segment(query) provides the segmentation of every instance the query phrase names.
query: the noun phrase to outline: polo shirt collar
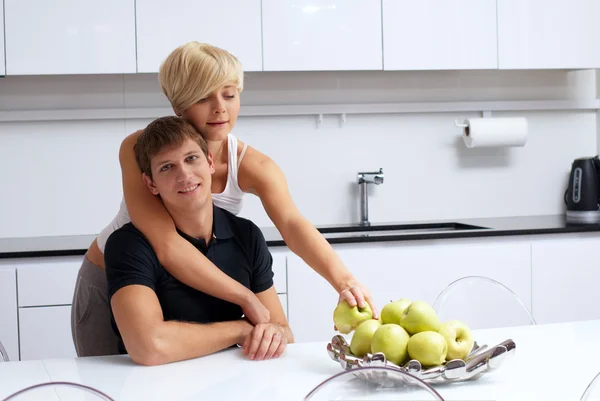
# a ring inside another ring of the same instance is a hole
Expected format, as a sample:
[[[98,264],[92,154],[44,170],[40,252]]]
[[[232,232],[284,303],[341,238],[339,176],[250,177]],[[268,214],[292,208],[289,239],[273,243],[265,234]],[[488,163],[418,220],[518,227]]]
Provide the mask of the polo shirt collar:
[[[228,239],[232,237],[233,233],[227,217],[226,212],[222,209],[218,207],[213,204],[213,238],[216,238],[217,240],[224,239]],[[204,244],[204,239],[200,240],[191,236],[182,231],[177,228],[177,232],[183,237],[195,245],[199,240]]]

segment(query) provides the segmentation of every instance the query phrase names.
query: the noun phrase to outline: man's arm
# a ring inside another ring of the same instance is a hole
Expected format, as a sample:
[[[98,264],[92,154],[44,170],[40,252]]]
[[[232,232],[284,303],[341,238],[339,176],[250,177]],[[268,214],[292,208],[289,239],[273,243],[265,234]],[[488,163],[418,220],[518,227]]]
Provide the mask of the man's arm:
[[[172,321],[166,322],[156,292],[156,283],[161,272],[159,262],[148,241],[136,229],[125,227],[114,232],[108,239],[105,250],[105,260],[109,297],[114,317],[128,353],[135,362],[145,365],[157,365],[207,355],[243,341],[252,328],[251,324],[243,320],[210,324],[183,323]]]
[[[155,292],[149,287],[142,285],[129,285],[118,290],[111,299],[111,305],[117,325],[122,336],[126,348],[133,361],[142,365],[153,366],[204,356],[243,342],[252,329],[252,325],[244,320],[206,324],[187,323],[172,321],[164,321],[161,307]]]

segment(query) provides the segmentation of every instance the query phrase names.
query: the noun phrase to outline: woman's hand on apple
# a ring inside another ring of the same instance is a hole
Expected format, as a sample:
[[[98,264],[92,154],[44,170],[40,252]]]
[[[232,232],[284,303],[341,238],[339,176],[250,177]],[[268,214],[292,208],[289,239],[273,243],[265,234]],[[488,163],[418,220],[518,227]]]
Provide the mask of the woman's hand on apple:
[[[287,345],[287,338],[284,329],[281,325],[272,323],[268,323],[264,324],[257,324],[246,338],[242,347],[244,355],[248,356],[252,360],[264,360],[274,358],[278,358],[284,351]]]
[[[339,292],[339,302],[346,301],[351,307],[356,305],[360,308],[364,308],[367,302],[371,309],[373,314],[373,319],[379,319],[379,312],[368,289],[355,278],[353,277],[341,285]]]

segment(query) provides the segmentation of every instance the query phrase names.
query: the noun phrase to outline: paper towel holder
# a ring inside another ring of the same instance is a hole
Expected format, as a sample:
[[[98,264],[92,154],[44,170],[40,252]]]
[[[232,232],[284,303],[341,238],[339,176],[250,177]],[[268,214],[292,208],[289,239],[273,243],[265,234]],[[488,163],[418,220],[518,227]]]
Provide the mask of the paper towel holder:
[[[464,119],[461,123],[457,118],[455,121],[455,125],[460,128],[467,128],[468,126],[468,125],[464,123]],[[482,111],[482,117],[485,118],[489,118],[492,116],[492,112],[490,111]]]

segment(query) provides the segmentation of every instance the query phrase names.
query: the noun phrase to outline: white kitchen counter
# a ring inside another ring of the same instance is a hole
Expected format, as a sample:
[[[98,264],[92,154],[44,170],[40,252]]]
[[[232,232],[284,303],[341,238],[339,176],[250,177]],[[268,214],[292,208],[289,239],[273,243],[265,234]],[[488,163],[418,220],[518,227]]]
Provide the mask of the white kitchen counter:
[[[0,397],[5,397],[17,388],[44,380],[41,363],[52,381],[73,381],[91,386],[106,393],[117,401],[144,400],[176,401],[181,400],[301,400],[314,387],[328,377],[341,371],[341,367],[327,356],[324,342],[292,344],[280,359],[267,361],[250,361],[244,358],[239,349],[228,350],[203,358],[156,367],[137,366],[126,356],[56,359],[28,362],[0,363]],[[485,375],[476,381],[434,386],[446,400],[525,400],[529,401],[538,400],[578,400],[588,384],[600,369],[600,320],[582,322],[475,331],[475,338],[481,344],[495,344],[511,337],[517,345],[514,357],[506,361],[498,370]]]

